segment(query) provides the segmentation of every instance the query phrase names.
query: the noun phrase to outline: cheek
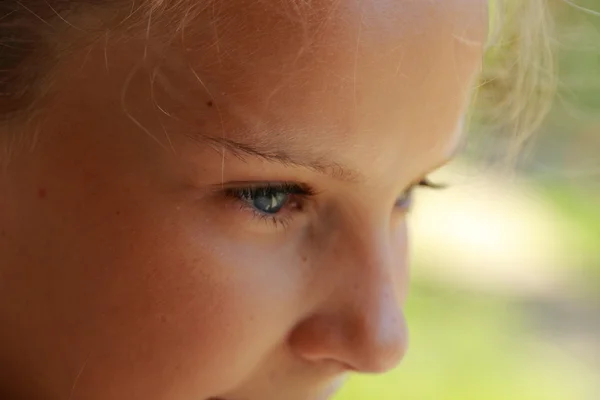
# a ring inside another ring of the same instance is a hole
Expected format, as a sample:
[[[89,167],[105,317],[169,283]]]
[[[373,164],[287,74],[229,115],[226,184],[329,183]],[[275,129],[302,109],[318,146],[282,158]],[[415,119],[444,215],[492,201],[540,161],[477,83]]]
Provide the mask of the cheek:
[[[31,271],[38,279],[34,284],[28,283],[32,302],[40,307],[33,311],[32,323],[42,335],[30,334],[31,343],[45,359],[46,370],[77,369],[87,358],[86,369],[78,384],[79,392],[95,399],[93,393],[109,393],[111,398],[187,398],[223,392],[246,378],[256,364],[283,342],[287,333],[300,313],[304,281],[296,271],[293,249],[280,250],[267,246],[248,246],[215,228],[198,205],[176,207],[168,200],[142,203],[133,201],[131,207],[115,207],[122,199],[104,199],[97,197],[95,201],[85,201],[85,207],[79,207],[65,199],[60,206],[35,209],[41,214],[34,220],[45,221],[39,241],[30,242],[35,254],[44,254],[44,259],[30,260],[36,271]],[[112,382],[112,388],[98,389],[104,382]]]
[[[218,393],[244,379],[254,365],[283,340],[297,313],[297,299],[294,295],[300,283],[288,274],[293,267],[280,256],[242,247],[224,237],[216,237],[209,226],[202,227],[193,223],[194,217],[188,214],[181,214],[174,222],[161,227],[151,222],[152,235],[136,235],[126,239],[137,244],[138,252],[125,249],[123,259],[112,263],[112,277],[122,283],[101,288],[97,295],[114,299],[114,303],[121,303],[118,318],[106,322],[119,328],[117,335],[118,345],[135,350],[148,370],[143,376],[164,376],[165,368],[174,372],[173,380],[181,382],[181,389],[190,384],[209,393]],[[283,273],[283,265],[289,272]]]

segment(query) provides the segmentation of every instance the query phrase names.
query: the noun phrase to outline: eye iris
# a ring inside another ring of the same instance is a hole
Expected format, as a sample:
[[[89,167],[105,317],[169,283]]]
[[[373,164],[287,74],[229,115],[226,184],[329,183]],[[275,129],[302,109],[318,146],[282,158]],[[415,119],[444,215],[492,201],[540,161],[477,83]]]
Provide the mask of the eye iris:
[[[279,212],[285,205],[288,199],[289,195],[283,192],[279,191],[268,191],[264,193],[258,193],[253,197],[252,202],[253,207],[254,207],[261,212],[269,214],[275,214]]]

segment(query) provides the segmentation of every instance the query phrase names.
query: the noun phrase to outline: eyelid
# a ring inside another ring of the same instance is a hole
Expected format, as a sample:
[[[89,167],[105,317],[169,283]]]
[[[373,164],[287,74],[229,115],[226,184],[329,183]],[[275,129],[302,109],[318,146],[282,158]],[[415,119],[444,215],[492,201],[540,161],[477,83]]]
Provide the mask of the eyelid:
[[[227,182],[214,186],[214,190],[220,190],[231,191],[247,189],[254,190],[271,188],[269,189],[280,189],[284,191],[289,191],[293,194],[314,195],[318,193],[311,186],[301,182],[289,181],[233,181],[231,182]],[[304,193],[296,193],[301,191]]]

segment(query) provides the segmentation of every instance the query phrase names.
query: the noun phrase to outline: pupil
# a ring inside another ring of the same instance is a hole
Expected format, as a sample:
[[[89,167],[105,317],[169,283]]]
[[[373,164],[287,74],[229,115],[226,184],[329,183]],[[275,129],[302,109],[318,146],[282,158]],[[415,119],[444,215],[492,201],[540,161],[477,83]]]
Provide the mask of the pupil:
[[[272,193],[263,195],[259,195],[254,198],[253,202],[253,206],[258,210],[265,213],[272,214],[279,212],[286,202],[288,195],[284,193],[278,192],[280,193]]]

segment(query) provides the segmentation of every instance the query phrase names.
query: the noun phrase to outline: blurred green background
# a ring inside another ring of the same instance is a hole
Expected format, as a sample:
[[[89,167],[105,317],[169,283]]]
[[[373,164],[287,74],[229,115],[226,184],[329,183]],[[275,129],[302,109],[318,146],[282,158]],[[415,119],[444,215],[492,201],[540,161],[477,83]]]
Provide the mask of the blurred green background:
[[[553,109],[536,137],[535,145],[518,167],[516,176],[509,177],[486,162],[493,154],[462,159],[440,172],[439,179],[451,186],[443,192],[420,194],[412,217],[414,239],[412,292],[406,311],[411,332],[410,351],[399,369],[381,377],[353,377],[335,400],[394,400],[398,399],[473,400],[600,400],[600,0],[572,0],[574,4],[597,12],[586,12],[561,0],[551,1],[556,27],[552,42],[559,60],[559,89]]]

